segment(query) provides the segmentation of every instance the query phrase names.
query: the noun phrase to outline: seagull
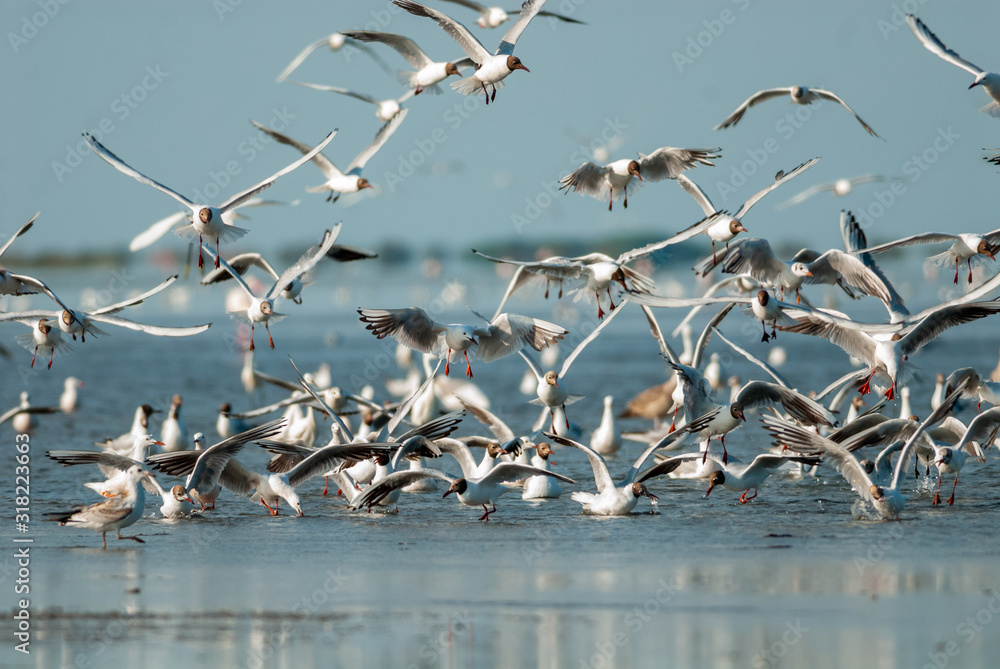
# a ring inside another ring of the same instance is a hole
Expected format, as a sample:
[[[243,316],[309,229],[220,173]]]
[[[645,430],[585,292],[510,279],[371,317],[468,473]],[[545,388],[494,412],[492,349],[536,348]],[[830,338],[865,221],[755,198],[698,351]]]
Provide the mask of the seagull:
[[[50,358],[47,368],[51,369],[55,351],[58,350],[62,353],[68,353],[72,348],[70,344],[62,339],[60,328],[52,326],[53,321],[48,318],[43,317],[36,320],[18,318],[19,313],[0,315],[0,319],[13,320],[20,322],[32,328],[32,333],[17,335],[16,339],[18,343],[28,350],[33,352],[31,367],[33,368],[39,350],[50,352]]]
[[[728,250],[728,242],[741,232],[748,232],[742,223],[742,219],[757,202],[770,192],[782,184],[806,171],[818,162],[819,158],[814,158],[798,166],[789,172],[778,171],[773,182],[756,193],[743,203],[734,217],[725,212],[717,210],[702,189],[685,175],[678,175],[677,181],[695,200],[703,210],[705,218],[661,243],[663,246],[676,244],[703,233],[708,235],[712,241],[713,259],[715,255],[715,242],[725,242]]]
[[[75,411],[78,406],[78,388],[83,387],[86,383],[72,376],[68,376],[64,381],[64,389],[60,397],[60,409],[65,413],[71,413]]]
[[[332,230],[325,231],[324,236],[320,243],[310,248],[291,266],[282,273],[263,297],[254,294],[240,274],[223,260],[221,264],[228,269],[235,280],[250,298],[250,306],[244,311],[230,312],[234,319],[251,323],[251,340],[249,349],[254,351],[253,330],[256,323],[263,323],[268,333],[270,348],[275,348],[269,329],[269,322],[281,320],[286,315],[274,311],[274,302],[279,296],[304,274],[312,269],[327,253],[339,233],[341,225],[339,222]],[[220,258],[216,258],[218,264]]]
[[[953,490],[947,501],[948,505],[953,505],[959,472],[969,456],[975,457],[981,462],[985,461],[981,445],[991,445],[1000,430],[1000,408],[993,407],[972,420],[959,441],[949,446],[939,446],[934,442],[935,453],[933,462],[939,470],[938,485],[931,505],[940,504],[939,491],[943,474],[954,474]]]
[[[575,484],[574,479],[549,471],[518,463],[502,462],[492,467],[485,476],[468,478],[462,477],[454,477],[436,470],[406,470],[393,473],[368,487],[361,495],[352,502],[352,507],[371,506],[378,503],[386,496],[398,489],[424,478],[435,478],[449,482],[449,487],[442,497],[447,497],[454,493],[462,504],[469,506],[482,506],[485,512],[478,520],[489,521],[491,515],[496,512],[495,500],[510,490],[504,483],[511,483],[535,476],[548,476],[569,484]],[[487,508],[487,504],[492,505],[492,509]]]
[[[499,26],[510,18],[509,14],[520,12],[520,10],[504,10],[496,6],[487,6],[468,0],[443,0],[463,6],[479,13],[476,23],[479,27],[492,29]],[[538,15],[557,19],[567,23],[585,25],[585,23],[567,16],[553,12],[539,11]]]
[[[882,139],[879,135],[864,121],[837,95],[827,90],[797,86],[767,89],[759,91],[744,102],[720,124],[715,129],[723,129],[737,124],[749,108],[769,99],[789,95],[792,102],[801,105],[806,105],[821,99],[833,101],[841,105],[850,112],[870,135]]]
[[[360,175],[367,162],[373,157],[398,128],[410,110],[403,109],[380,128],[373,142],[354,158],[347,168],[346,172],[342,172],[328,159],[317,150],[325,147],[325,142],[314,149],[285,135],[252,121],[253,125],[280,143],[291,146],[308,156],[323,173],[327,180],[324,184],[306,188],[307,192],[318,193],[330,191],[326,201],[336,202],[342,193],[356,193],[372,186],[369,181]]]
[[[445,373],[447,377],[452,353],[464,353],[467,364],[467,377],[472,378],[471,366],[467,352],[473,345],[477,346],[479,357],[483,362],[491,362],[520,351],[526,345],[538,351],[563,338],[568,331],[552,323],[538,319],[508,313],[500,314],[485,326],[457,324],[444,324],[434,321],[424,310],[416,307],[401,309],[357,309],[362,323],[379,339],[390,336],[409,348],[425,353],[440,354],[447,350]]]
[[[624,198],[624,207],[627,208],[628,195],[638,187],[632,177],[644,182],[654,182],[666,179],[675,179],[685,171],[699,165],[714,166],[711,160],[721,158],[721,148],[703,149],[683,149],[671,147],[662,147],[647,155],[639,153],[639,159],[621,159],[602,166],[591,162],[585,162],[574,172],[560,179],[560,190],[579,192],[599,200],[608,199],[608,211],[612,210],[613,201],[617,197]]]
[[[0,415],[0,425],[13,418],[12,426],[17,433],[31,433],[38,425],[37,415],[58,413],[61,409],[57,407],[30,406],[30,394],[24,390],[20,394],[20,401],[18,406],[12,408]]]
[[[944,394],[949,394],[956,387],[966,384],[966,397],[978,397],[977,409],[981,413],[981,404],[984,400],[995,406],[1000,405],[1000,382],[991,381],[984,379],[972,368],[967,367],[955,370],[947,378],[941,380],[946,382]]]
[[[376,106],[377,110],[375,114],[378,119],[384,123],[390,120],[401,111],[401,105],[416,94],[410,89],[400,97],[381,100],[366,94],[339,87],[319,84],[301,82],[289,80],[290,83],[320,91],[337,93],[367,102]]]
[[[87,483],[83,485],[106,497],[113,497],[127,494],[130,484],[127,472],[133,465],[142,465],[149,452],[150,446],[163,444],[148,434],[135,439],[131,450],[126,454],[119,454],[107,451],[57,450],[46,451],[46,456],[64,466],[95,464],[105,477],[104,481]],[[158,493],[166,503],[173,495],[164,491],[155,480],[146,480],[141,483],[149,493]]]
[[[161,424],[161,439],[165,451],[174,451],[181,450],[187,441],[187,431],[186,422],[181,415],[181,410],[183,402],[181,394],[174,394],[171,403],[167,416]]]
[[[803,202],[817,194],[824,192],[830,192],[839,198],[851,193],[854,187],[867,183],[888,181],[887,177],[870,173],[848,179],[842,178],[835,181],[810,187],[782,203],[777,205],[777,209],[783,209]]]
[[[314,51],[324,46],[335,52],[347,45],[365,52],[377,62],[384,69],[388,68],[371,50],[368,46],[346,37],[343,33],[335,32],[312,43],[300,52],[277,77],[277,82],[281,83]]]
[[[343,35],[364,42],[378,42],[383,43],[397,51],[415,70],[409,71],[400,71],[396,74],[402,84],[413,90],[413,94],[417,95],[426,90],[435,95],[442,93],[439,83],[451,75],[461,76],[459,68],[473,66],[473,61],[467,58],[452,62],[434,61],[409,38],[397,34],[372,31],[346,31]]]
[[[131,466],[127,471],[129,487],[125,495],[111,498],[93,505],[75,508],[70,511],[44,514],[48,520],[58,521],[60,525],[69,525],[93,530],[102,533],[103,548],[106,549],[106,533],[114,530],[118,539],[130,539],[140,543],[146,543],[137,536],[124,536],[120,534],[121,529],[130,526],[142,517],[145,505],[145,492],[139,484],[141,480],[154,478],[138,464]]]
[[[810,249],[802,249],[788,262],[778,257],[767,240],[758,238],[746,238],[733,243],[721,261],[717,262],[714,255],[707,258],[694,269],[702,276],[706,276],[718,264],[722,264],[722,272],[726,274],[748,274],[760,283],[780,290],[783,299],[785,290],[795,292],[797,304],[800,299],[800,289],[803,284],[815,284],[838,285],[851,297],[857,297],[853,289],[857,289],[867,295],[874,296],[888,305],[892,298],[885,281],[861,261],[856,255],[835,249],[831,249],[821,254]]]
[[[890,384],[884,395],[890,400],[894,399],[897,380],[908,357],[949,328],[1000,312],[1000,300],[987,301],[958,304],[953,301],[929,310],[899,331],[891,334],[877,332],[873,333],[848,328],[823,316],[820,311],[804,312],[792,316],[797,324],[789,326],[777,326],[784,331],[802,333],[827,339],[853,357],[864,362],[871,368],[859,391],[862,395],[870,392],[870,383],[875,374],[881,372],[890,378]]]
[[[481,89],[486,95],[486,104],[495,100],[496,89],[503,86],[502,80],[515,70],[529,71],[513,53],[518,38],[541,8],[546,0],[529,0],[522,5],[519,16],[504,36],[495,53],[491,55],[483,45],[465,26],[439,11],[409,0],[393,0],[394,4],[414,15],[433,19],[452,37],[475,64],[475,73],[471,76],[453,83],[452,88],[464,95],[476,95]],[[492,87],[492,96],[487,89],[488,85]]]
[[[833,415],[821,405],[798,392],[778,384],[761,381],[751,381],[740,388],[732,402],[724,405],[708,403],[708,409],[688,422],[688,431],[701,434],[706,440],[718,435],[723,448],[722,462],[727,463],[728,457],[724,440],[726,435],[746,421],[745,411],[772,407],[779,404],[798,422],[812,426],[821,425],[833,427],[837,422]],[[688,375],[688,367],[671,363],[682,383],[691,388],[693,393],[697,390]],[[709,454],[706,448],[701,454],[703,464]],[[702,402],[698,406],[707,406]]]
[[[714,489],[720,486],[735,492],[742,492],[739,500],[742,505],[758,497],[758,487],[781,466],[792,462],[813,466],[820,463],[820,458],[798,455],[782,455],[763,453],[756,456],[752,462],[748,464],[731,460],[727,462],[713,454],[708,454],[707,458],[713,460],[718,468],[709,475],[709,486],[705,494],[706,499]],[[702,460],[707,456],[702,453],[690,453],[671,457],[664,459],[638,476],[637,482],[642,483],[654,477],[669,473],[681,463]],[[751,489],[755,492],[752,496],[746,497]]]
[[[603,401],[603,410],[601,422],[591,435],[590,445],[593,450],[603,455],[614,455],[621,448],[621,436],[615,425],[613,406],[613,395],[606,395]]]
[[[577,346],[564,361],[558,374],[555,370],[549,370],[543,373],[532,359],[522,351],[518,351],[534,375],[537,383],[536,390],[537,398],[530,400],[530,403],[548,408],[551,419],[551,431],[556,432],[554,408],[561,407],[567,430],[569,426],[568,417],[565,412],[565,406],[580,400],[583,396],[569,394],[564,385],[559,385],[559,380],[564,378],[574,361],[592,340],[593,341],[624,307],[627,302],[621,302],[617,310],[604,320],[586,337]],[[539,430],[544,420],[544,409],[538,421],[533,429]]]
[[[174,451],[151,456],[146,459],[146,464],[155,469],[161,469],[170,474],[181,469],[190,469],[182,490],[195,502],[199,503],[202,509],[214,509],[220,479],[226,476],[226,468],[229,463],[249,442],[274,436],[284,428],[286,422],[281,418],[232,436],[207,448],[187,451]],[[198,433],[202,437],[194,441],[200,446],[204,441],[204,434]]]
[[[880,485],[873,481],[856,456],[842,445],[821,436],[807,428],[765,417],[764,422],[769,432],[784,443],[795,444],[821,451],[827,459],[831,460],[861,499],[871,504],[883,519],[896,519],[905,506],[906,498],[900,489],[910,455],[926,430],[942,420],[950,413],[963,389],[958,389],[948,397],[942,405],[933,411],[906,440],[901,450],[890,486]]]
[[[594,253],[572,258],[557,256],[534,262],[515,261],[488,256],[473,249],[474,253],[495,263],[515,265],[517,269],[497,309],[497,314],[500,313],[510,296],[533,276],[543,276],[547,281],[546,300],[548,296],[548,282],[555,281],[560,285],[559,298],[563,297],[563,281],[585,281],[585,285],[572,288],[577,292],[577,299],[586,292],[593,291],[597,299],[598,319],[603,319],[605,314],[600,303],[600,293],[606,290],[611,312],[616,308],[612,299],[610,287],[616,281],[627,291],[631,290],[628,283],[632,284],[631,289],[648,295],[655,286],[649,277],[626,266],[630,262],[643,258],[657,250],[655,244],[623,253],[616,259],[601,253]]]
[[[9,312],[0,314],[0,321],[18,321],[29,325],[41,319],[58,324],[60,331],[76,340],[78,334],[85,343],[85,337],[88,332],[94,335],[108,335],[94,323],[113,325],[156,336],[179,337],[191,336],[206,331],[212,323],[189,327],[179,327],[157,326],[140,323],[115,315],[128,307],[140,304],[149,297],[161,291],[177,280],[178,275],[173,275],[153,289],[142,294],[108,306],[88,311],[70,308],[57,296],[49,290],[49,295],[62,307],[62,311],[42,310],[33,310],[21,312]]]
[[[231,197],[220,205],[196,204],[184,196],[139,172],[121,160],[87,132],[83,134],[86,141],[97,155],[121,172],[172,197],[188,209],[190,223],[175,231],[177,235],[191,239],[197,236],[199,240],[199,268],[203,266],[203,258],[200,247],[206,237],[216,242],[216,268],[219,268],[218,255],[220,240],[225,238],[227,242],[241,237],[246,234],[247,230],[224,222],[223,214],[245,203],[253,197],[274,184],[279,177],[292,171],[315,156],[330,142],[337,131],[335,130],[326,136],[322,142],[302,157],[276,173],[245,190]]]
[[[94,445],[98,446],[105,450],[120,454],[127,453],[133,450],[135,440],[143,437],[150,432],[149,419],[152,414],[160,412],[147,403],[136,408],[132,425],[130,431],[114,439],[109,438],[102,442],[94,442]]]
[[[572,493],[571,498],[581,504],[585,513],[606,516],[616,516],[627,515],[633,510],[641,496],[646,496],[655,502],[659,498],[648,491],[643,483],[636,481],[636,477],[643,464],[655,450],[669,447],[686,434],[686,430],[682,428],[651,444],[632,465],[620,485],[616,485],[612,478],[605,459],[591,448],[573,440],[553,434],[546,433],[547,437],[562,445],[575,447],[587,455],[592,467],[597,493],[578,491]]]
[[[914,235],[856,251],[856,253],[879,253],[893,248],[910,246],[920,244],[951,242],[951,248],[930,258],[931,261],[942,265],[955,263],[955,275],[953,283],[958,284],[959,264],[964,261],[968,268],[968,283],[972,284],[972,260],[981,261],[983,257],[996,261],[995,254],[1000,252],[1000,228],[980,235],[973,233],[943,233],[931,232]]]
[[[906,14],[906,20],[911,30],[925,48],[942,59],[967,71],[975,76],[974,82],[970,84],[969,90],[980,84],[987,94],[993,99],[979,111],[995,117],[1000,117],[1000,74],[988,72],[964,59],[952,50],[946,47],[934,33],[930,31],[922,21],[911,14]]]
[[[525,480],[523,486],[522,499],[530,500],[537,499],[552,499],[560,497],[562,493],[562,488],[559,484],[557,479],[549,476],[537,475]],[[546,442],[540,442],[535,445],[536,454],[531,457],[531,466],[547,471],[549,464],[556,466],[557,462],[548,460],[553,452],[551,446]]]

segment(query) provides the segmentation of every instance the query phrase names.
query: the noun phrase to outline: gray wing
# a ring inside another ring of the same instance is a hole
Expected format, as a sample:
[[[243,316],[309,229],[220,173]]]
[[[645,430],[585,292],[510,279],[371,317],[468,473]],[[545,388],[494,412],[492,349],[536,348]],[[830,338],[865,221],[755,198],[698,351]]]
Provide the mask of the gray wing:
[[[1000,312],[1000,300],[992,300],[944,307],[932,313],[923,319],[905,335],[899,345],[901,352],[905,355],[910,355],[951,327],[963,324],[995,314]]]
[[[1000,407],[994,407],[983,412],[971,421],[966,431],[955,446],[956,449],[961,449],[971,443],[979,444],[980,452],[993,443],[1000,428]]]
[[[904,247],[921,244],[949,242],[953,242],[957,239],[957,235],[946,233],[929,232],[909,236],[893,241],[855,251],[857,253],[877,253],[899,247]]]
[[[809,89],[814,93],[821,97],[838,103],[850,112],[869,134],[876,137],[881,138],[860,116],[838,96],[830,91],[819,89]]]
[[[508,462],[501,462],[496,465],[483,477],[478,482],[482,484],[506,483],[519,481],[532,476],[548,476],[569,484],[577,483],[573,479],[557,473],[518,463]]]
[[[613,489],[615,485],[610,473],[606,462],[603,457],[591,448],[571,439],[551,433],[545,433],[545,436],[556,443],[577,448],[587,456],[591,464],[594,473],[595,483],[598,493],[602,493],[605,489]]]
[[[486,409],[479,407],[459,398],[460,403],[475,418],[489,428],[494,437],[502,443],[512,442],[516,436],[507,424],[501,419]]]
[[[286,419],[282,418],[238,434],[215,444],[202,452],[186,482],[186,488],[204,489],[214,487],[218,482],[223,471],[231,459],[243,449],[248,442],[273,436],[278,433],[285,427]]]
[[[604,177],[610,168],[590,162],[585,162],[576,170],[570,174],[560,179],[560,190],[567,190],[571,189],[575,192],[579,192],[597,198],[603,198],[607,196],[609,191],[609,186]]]
[[[768,407],[780,403],[789,414],[799,422],[810,425],[824,425],[832,427],[837,422],[834,416],[821,405],[798,392],[779,385],[761,381],[751,381],[742,388],[737,395],[736,400],[746,408],[757,409]]]
[[[279,275],[273,267],[260,253],[248,252],[231,257],[227,261],[232,269],[242,276],[249,268],[255,266],[266,272],[275,280],[279,280]],[[230,280],[232,276],[229,271],[221,267],[207,272],[200,282],[203,286]]]
[[[15,416],[22,413],[27,414],[36,415],[60,413],[61,409],[58,407],[48,407],[34,406],[26,408],[22,408],[19,406],[11,409],[1,415],[0,416],[0,425],[1,425]]]
[[[343,461],[353,461],[365,459],[381,452],[388,452],[392,450],[389,446],[378,444],[350,444],[346,445],[330,445],[316,450],[287,473],[288,483],[294,487],[315,476],[320,475],[329,470],[336,464]]]
[[[377,338],[382,339],[387,336],[391,336],[405,346],[424,353],[436,353],[440,334],[446,331],[446,327],[434,321],[423,309],[416,307],[385,310],[379,309],[358,309],[362,322],[366,324],[366,329],[371,331]]]
[[[373,104],[378,105],[381,101],[372,96],[340,87],[289,80],[290,83],[304,87],[326,92],[332,92],[345,95],[357,99]]]
[[[787,264],[776,255],[766,239],[756,238],[746,238],[730,244],[729,251],[721,262],[723,272],[729,274],[738,274],[747,273],[755,279],[762,282],[773,283],[783,271],[787,270]]]
[[[143,183],[153,187],[168,195],[190,209],[194,209],[196,205],[184,196],[156,181],[144,175],[130,166],[119,158],[88,133],[83,133],[84,139],[96,154],[119,171]]]
[[[906,20],[911,30],[926,49],[941,58],[977,76],[985,71],[960,56],[955,52],[947,47],[943,43],[920,19],[908,13]]]
[[[759,367],[772,377],[776,383],[785,388],[790,387],[786,379],[772,367],[767,363],[761,360],[744,349],[727,339],[719,330],[715,329],[714,334],[727,344],[734,350],[739,353],[750,362]]]
[[[210,327],[211,323],[196,326],[182,327],[156,326],[138,323],[122,317],[109,315],[97,315],[89,314],[88,318],[92,320],[158,336],[179,337],[191,336],[205,331]]]
[[[175,274],[169,277],[152,289],[138,296],[129,298],[120,302],[88,312],[88,316],[92,317],[96,315],[111,314],[122,310],[127,307],[137,305],[143,302],[150,297],[164,290],[176,281],[180,276]]]
[[[714,166],[711,160],[721,158],[721,148],[703,149],[687,149],[668,147],[662,147],[648,155],[639,154],[640,172],[644,181],[658,181],[669,178],[674,180],[684,171],[701,165]]]
[[[577,346],[564,361],[559,373],[560,378],[564,377],[567,373],[573,362],[587,346],[591,342],[598,337],[603,330],[618,314],[622,312],[628,303],[627,299],[619,303],[618,307],[609,315],[586,337]]]
[[[432,469],[424,469],[420,470],[408,470],[393,472],[377,482],[369,486],[359,495],[352,500],[350,506],[354,509],[358,509],[364,506],[370,507],[377,504],[394,491],[420,480],[434,479],[452,482],[454,478],[442,472]]]
[[[784,183],[798,176],[810,168],[818,162],[820,158],[814,158],[801,164],[788,172],[780,171],[776,174],[774,182],[770,184],[756,193],[744,203],[734,217],[740,219],[761,199],[770,192]]]
[[[703,356],[712,333],[733,308],[736,303],[730,302],[723,307],[706,325],[695,344],[693,349],[691,366],[696,369],[700,369]]]
[[[717,130],[727,128],[736,124],[740,121],[749,108],[762,102],[776,97],[789,96],[794,88],[790,87],[782,87],[762,90],[754,94],[745,101],[722,122],[714,128]]]
[[[250,121],[254,126],[278,142],[293,147],[305,155],[310,155],[310,159],[323,173],[328,179],[343,176],[343,174],[330,160],[320,153],[315,152],[313,148],[288,136],[271,129],[254,121]]]
[[[555,324],[542,320],[515,314],[504,313],[496,317],[488,327],[477,329],[479,357],[486,363],[511,355],[527,345],[538,351],[553,343],[562,339],[569,332]]]
[[[382,147],[389,138],[394,134],[409,112],[409,109],[402,109],[397,113],[379,129],[372,143],[356,156],[346,169],[346,174],[359,174],[366,164]]]
[[[875,341],[868,335],[863,332],[845,327],[835,322],[824,318],[817,312],[796,312],[792,314],[786,313],[797,323],[786,326],[777,326],[783,331],[792,332],[814,336],[828,340],[852,356],[863,361],[870,366],[875,365]]]
[[[512,54],[517,40],[530,22],[539,11],[546,0],[528,0],[522,4],[519,16],[504,36],[502,41],[496,52],[497,55],[503,54],[508,55]],[[470,56],[474,55],[469,53]]]
[[[35,215],[24,224],[19,229],[0,249],[0,258],[2,256],[15,240],[29,230],[33,226],[34,222],[40,214],[38,211]]]
[[[840,283],[841,280],[871,296],[876,297],[888,305],[892,300],[892,295],[881,277],[870,269],[856,256],[832,248],[807,265],[812,276],[805,279],[806,284],[829,284]]]
[[[468,478],[474,476],[479,464],[474,459],[468,446],[459,440],[450,438],[443,438],[436,441],[437,447],[443,452],[452,455],[458,462],[464,477]]]
[[[413,40],[398,34],[372,31],[345,31],[342,35],[364,42],[378,42],[383,43],[397,51],[413,68],[418,70],[434,62],[416,44]]]
[[[282,273],[267,294],[266,299],[273,299],[282,292],[286,286],[313,268],[326,254],[335,241],[343,224],[339,222],[332,229],[326,231],[320,243],[310,248],[291,266]]]
[[[414,15],[434,19],[442,29],[454,39],[468,56],[478,63],[482,63],[490,54],[482,44],[465,26],[439,11],[409,0],[393,0],[395,4]],[[524,28],[522,26],[518,32]]]
[[[77,450],[51,450],[46,452],[46,456],[64,466],[91,464],[97,465],[105,476],[110,477],[117,472],[124,472],[137,463],[131,458],[110,452],[102,451],[97,452]]]

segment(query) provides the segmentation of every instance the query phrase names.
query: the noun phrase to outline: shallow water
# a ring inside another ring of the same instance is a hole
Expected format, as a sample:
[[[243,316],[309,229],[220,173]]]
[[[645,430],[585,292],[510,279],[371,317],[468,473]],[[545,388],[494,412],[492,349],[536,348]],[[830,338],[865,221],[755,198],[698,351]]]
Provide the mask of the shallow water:
[[[265,389],[248,398],[238,383],[239,359],[229,350],[234,326],[218,318],[222,289],[174,311],[154,300],[135,319],[184,324],[215,320],[213,329],[195,339],[169,340],[115,331],[17,379],[28,357],[18,349],[0,396],[5,407],[27,386],[35,404],[55,403],[65,375],[85,379],[79,412],[45,418],[32,437],[31,562],[31,656],[0,648],[1,666],[201,666],[630,667],[689,666],[867,667],[988,666],[1000,649],[992,621],[1000,611],[997,458],[964,469],[954,507],[933,508],[928,481],[915,482],[903,521],[888,523],[864,519],[847,484],[827,469],[816,479],[781,474],[766,482],[752,504],[739,505],[737,494],[721,489],[704,499],[705,481],[653,481],[659,505],[643,500],[629,518],[584,517],[569,496],[546,502],[523,502],[516,491],[501,498],[493,521],[479,523],[480,512],[433,493],[403,495],[398,514],[350,512],[341,498],[323,497],[319,479],[302,486],[305,517],[269,516],[263,508],[226,493],[215,512],[183,522],[161,520],[152,501],[143,520],[124,532],[142,536],[145,545],[110,538],[105,552],[96,533],[41,522],[42,513],[96,500],[81,484],[98,476],[95,468],[62,468],[42,456],[50,448],[87,448],[93,440],[126,431],[137,403],[166,407],[173,392],[182,392],[189,433],[202,430],[213,438],[217,406],[228,399],[240,410],[281,398],[279,390]],[[272,328],[277,349],[266,349],[266,333],[257,332],[257,367],[290,379],[289,353],[304,371],[330,361],[336,381],[355,392],[361,380],[398,376],[391,345],[374,340],[357,322],[353,307],[434,303],[442,290],[451,300],[442,317],[465,318],[461,304],[491,304],[499,288],[495,285],[431,283],[400,290],[389,271],[379,285],[317,290],[302,307],[282,306],[292,316]],[[588,397],[568,409],[587,436],[600,420],[601,397],[611,393],[618,409],[634,393],[666,377],[640,311],[627,309],[574,365],[565,382]],[[987,372],[996,362],[995,324],[980,323],[954,330],[912,359],[922,372],[911,384],[914,411],[925,416],[934,373],[970,365]],[[827,343],[779,334],[792,360],[781,369],[799,389],[821,388],[848,369],[845,355]],[[538,413],[516,390],[524,367],[516,357],[487,365],[473,360],[474,379],[490,391],[493,411],[524,431]],[[564,301],[553,307],[535,295],[511,307],[564,323],[576,333],[593,322],[592,305]],[[721,330],[757,354],[767,354],[754,321],[732,313]],[[755,419],[727,440],[731,453],[748,460],[768,443]],[[558,470],[580,482],[568,490],[594,488],[583,454],[562,449],[553,456]],[[610,468],[620,478],[642,448],[628,441]],[[762,378],[713,340],[730,373]],[[5,593],[14,589],[14,560],[9,549],[0,564]],[[262,470],[267,455],[249,447],[241,459]],[[327,268],[326,285],[341,286],[344,270]],[[661,314],[665,332],[680,317]],[[0,438],[13,442],[11,427],[3,426]],[[461,434],[480,430],[470,418]],[[976,413],[974,404],[960,414],[966,421]]]

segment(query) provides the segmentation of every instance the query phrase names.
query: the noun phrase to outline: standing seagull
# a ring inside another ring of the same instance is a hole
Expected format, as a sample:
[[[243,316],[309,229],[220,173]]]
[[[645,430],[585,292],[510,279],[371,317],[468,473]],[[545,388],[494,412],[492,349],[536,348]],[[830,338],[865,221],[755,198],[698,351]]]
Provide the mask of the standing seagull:
[[[637,187],[632,179],[655,182],[665,179],[675,179],[683,172],[699,165],[715,166],[710,160],[721,158],[721,148],[703,149],[683,149],[671,147],[662,147],[647,155],[639,153],[639,160],[621,159],[602,166],[591,162],[585,162],[574,172],[560,179],[560,190],[580,192],[598,199],[607,198],[609,202],[608,211],[612,210],[613,200],[617,197],[624,197],[624,207],[627,208],[628,194]]]
[[[516,56],[512,55],[517,40],[532,19],[539,11],[546,0],[529,0],[523,4],[518,18],[504,36],[495,53],[491,55],[478,39],[463,25],[441,12],[409,0],[393,0],[396,5],[415,15],[433,19],[456,41],[476,65],[476,70],[473,75],[453,83],[452,88],[464,95],[476,95],[480,89],[486,94],[486,104],[495,99],[497,88],[502,87],[502,81],[515,70],[529,71]],[[487,85],[492,86],[492,95],[487,89]]]
[[[841,105],[851,113],[870,135],[882,138],[864,121],[838,96],[830,91],[814,88],[797,86],[767,89],[759,91],[744,102],[720,124],[716,126],[716,130],[727,128],[738,123],[749,108],[769,99],[786,95],[791,96],[791,102],[801,105],[806,105],[821,99],[831,100]]]
[[[314,149],[302,143],[253,121],[254,126],[280,143],[291,146],[304,154],[322,171],[327,180],[324,184],[306,188],[307,192],[319,193],[331,191],[326,200],[336,202],[342,193],[355,193],[372,186],[367,179],[361,177],[361,173],[368,161],[375,155],[398,128],[409,111],[404,108],[381,127],[372,143],[356,156],[348,166],[346,172],[342,172],[328,159],[318,151],[325,146],[325,142]]]
[[[224,238],[228,241],[237,239],[246,234],[247,230],[227,223],[223,220],[223,214],[239,206],[269,187],[281,176],[292,171],[318,154],[331,140],[336,133],[335,129],[315,148],[307,152],[306,155],[264,180],[233,196],[220,205],[197,204],[177,192],[146,176],[125,163],[88,133],[82,135],[96,154],[119,171],[168,195],[178,201],[188,209],[190,223],[174,231],[180,236],[190,239],[197,235],[199,241],[199,267],[203,267],[203,258],[200,247],[206,237],[210,240],[214,239],[216,246],[216,263],[214,267],[219,268],[218,255],[220,240]]]
[[[467,364],[467,377],[472,378],[471,366],[467,352],[473,345],[477,346],[479,357],[485,362],[490,362],[520,351],[526,344],[539,351],[564,337],[568,331],[552,323],[529,317],[506,313],[500,314],[485,326],[478,326],[458,324],[444,324],[434,321],[424,310],[417,307],[401,309],[359,309],[360,319],[378,339],[391,336],[408,348],[430,354],[440,354],[447,350],[445,375],[448,375],[452,353],[464,353]]]
[[[991,102],[979,110],[994,117],[1000,117],[1000,74],[988,72],[964,59],[952,50],[946,47],[934,33],[930,31],[921,20],[912,15],[908,14],[906,20],[911,30],[925,48],[944,60],[973,74],[975,78],[969,89],[981,84],[987,94],[992,98]]]
[[[138,483],[144,479],[153,479],[152,475],[137,464],[130,467],[127,472],[128,488],[124,496],[116,496],[90,506],[76,508],[70,511],[43,514],[50,520],[58,521],[60,525],[70,525],[101,532],[103,548],[107,548],[106,537],[107,531],[115,531],[118,539],[130,539],[140,543],[146,543],[141,538],[133,536],[121,536],[120,530],[133,524],[143,515],[145,504],[145,491]]]

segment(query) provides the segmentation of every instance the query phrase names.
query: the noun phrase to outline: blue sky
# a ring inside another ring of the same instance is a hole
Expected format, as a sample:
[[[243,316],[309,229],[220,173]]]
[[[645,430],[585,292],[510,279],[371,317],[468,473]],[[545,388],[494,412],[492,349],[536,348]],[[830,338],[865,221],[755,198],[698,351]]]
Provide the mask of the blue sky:
[[[973,77],[925,51],[902,22],[903,8],[912,8],[953,49],[984,68],[999,68],[991,28],[1000,22],[1000,5],[982,2],[911,2],[763,3],[746,0],[682,3],[551,0],[545,8],[573,13],[586,27],[536,19],[514,51],[532,71],[513,73],[490,107],[452,92],[410,100],[410,115],[365,173],[381,189],[377,197],[345,198],[332,205],[303,189],[323,180],[310,164],[283,178],[265,196],[302,204],[254,211],[240,249],[315,243],[322,230],[343,219],[342,243],[377,245],[386,240],[460,250],[475,244],[516,239],[597,238],[622,233],[663,238],[702,217],[694,202],[671,181],[648,185],[623,208],[555,191],[555,182],[585,159],[580,137],[623,142],[615,155],[625,157],[665,146],[722,148],[723,159],[689,173],[719,207],[733,210],[780,171],[820,155],[820,164],[763,201],[744,221],[753,236],[785,239],[822,249],[838,244],[837,217],[843,206],[859,211],[873,243],[924,230],[991,230],[998,224],[987,212],[998,170],[982,161],[982,148],[996,145],[1000,121],[977,112],[988,99],[981,90],[966,90]],[[218,202],[284,166],[299,155],[288,147],[261,143],[249,120],[285,125],[285,133],[313,145],[336,126],[340,131],[324,153],[343,167],[371,140],[379,126],[373,107],[351,99],[275,82],[276,76],[305,45],[337,29],[378,29],[410,35],[433,57],[458,59],[462,52],[434,22],[403,13],[385,2],[67,2],[37,0],[0,4],[4,37],[2,66],[5,86],[1,232],[8,234],[40,208],[38,228],[16,245],[27,252],[124,248],[135,233],[177,209],[172,199],[113,170],[80,144],[80,133],[88,129],[131,165],[187,195],[218,193]],[[385,98],[403,93],[398,83],[364,55],[316,51],[292,78],[347,87]],[[886,141],[872,138],[840,107],[798,108],[776,100],[753,108],[736,128],[713,130],[742,100],[761,88],[801,84],[829,88],[843,97]],[[895,193],[886,183],[866,187],[846,199],[822,196],[780,212],[775,205],[812,184],[868,172],[899,176]],[[503,34],[473,26],[474,14],[456,5],[437,2],[436,6],[468,25],[492,51]],[[182,253],[183,241],[167,237],[152,249]],[[406,65],[393,51],[378,52],[395,69]]]

